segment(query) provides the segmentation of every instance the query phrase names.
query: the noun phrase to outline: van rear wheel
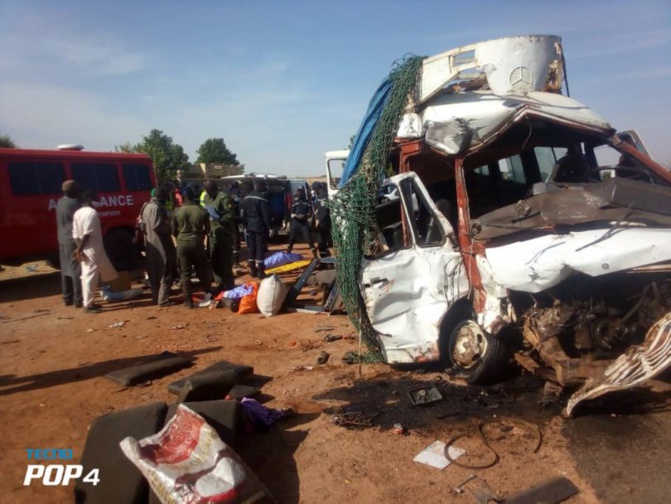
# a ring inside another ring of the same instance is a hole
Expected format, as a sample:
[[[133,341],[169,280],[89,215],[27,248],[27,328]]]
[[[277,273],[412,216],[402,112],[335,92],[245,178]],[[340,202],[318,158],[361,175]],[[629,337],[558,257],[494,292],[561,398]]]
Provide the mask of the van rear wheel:
[[[122,229],[112,229],[104,239],[104,244],[106,252],[110,260],[117,271],[130,271],[136,268],[138,263],[138,253],[137,248],[133,241],[133,234],[130,230]]]

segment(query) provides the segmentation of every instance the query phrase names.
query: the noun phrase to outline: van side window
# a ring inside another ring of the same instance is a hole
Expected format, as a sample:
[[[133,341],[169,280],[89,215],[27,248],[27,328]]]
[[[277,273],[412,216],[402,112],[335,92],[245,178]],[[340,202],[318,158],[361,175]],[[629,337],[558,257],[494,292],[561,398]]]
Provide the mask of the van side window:
[[[61,193],[61,187],[65,177],[64,167],[62,163],[48,162],[8,162],[11,189],[13,195],[22,196],[47,195],[56,195]]]
[[[367,257],[377,258],[389,253],[410,247],[409,229],[404,229],[403,209],[397,187],[392,185],[383,188],[381,191],[378,204],[375,208],[375,226],[373,238],[373,242],[368,245]]]
[[[126,185],[126,190],[131,191],[144,191],[152,189],[152,185],[149,166],[142,164],[123,164],[122,167],[124,177]]]
[[[549,180],[557,160],[566,154],[567,149],[562,147],[535,147],[534,150],[540,173],[541,180],[545,181]]]
[[[109,163],[72,163],[71,167],[74,180],[78,182],[83,189],[88,189],[95,190],[99,192],[116,192],[120,190],[120,184],[116,165]]]
[[[402,183],[403,194],[408,210],[412,209],[412,225],[415,237],[416,244],[423,247],[428,246],[434,246],[443,243],[445,236],[444,231],[436,215],[429,206],[423,194],[418,188],[414,180],[410,179],[406,179]],[[450,215],[450,201],[443,199],[435,203],[444,207],[442,210],[445,215]]]

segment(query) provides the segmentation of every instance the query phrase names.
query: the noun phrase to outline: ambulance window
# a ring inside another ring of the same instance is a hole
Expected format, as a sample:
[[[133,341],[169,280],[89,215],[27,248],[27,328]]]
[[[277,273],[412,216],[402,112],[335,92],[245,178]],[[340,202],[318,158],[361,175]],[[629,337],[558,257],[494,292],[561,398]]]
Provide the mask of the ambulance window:
[[[152,183],[150,175],[149,166],[142,164],[124,164],[122,167],[127,191],[148,191],[152,189]]]
[[[55,195],[60,194],[62,190],[61,186],[65,178],[65,173],[63,163],[35,162],[14,162],[9,164],[10,183],[13,195],[21,196],[42,195]]]
[[[89,189],[101,192],[119,192],[120,186],[116,164],[106,163],[72,163],[72,169],[73,177],[81,186],[84,190]]]

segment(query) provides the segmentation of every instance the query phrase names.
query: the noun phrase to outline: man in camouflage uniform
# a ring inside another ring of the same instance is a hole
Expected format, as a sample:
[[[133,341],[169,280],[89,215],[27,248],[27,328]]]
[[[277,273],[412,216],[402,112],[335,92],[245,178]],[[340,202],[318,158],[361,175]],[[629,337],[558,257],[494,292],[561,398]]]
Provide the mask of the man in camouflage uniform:
[[[235,214],[232,200],[227,194],[220,190],[215,181],[206,181],[204,186],[206,193],[202,200],[210,218],[209,249],[210,260],[215,282],[219,285],[219,291],[233,289],[235,285],[233,271],[233,257]]]
[[[173,213],[172,222],[172,230],[177,239],[177,246],[176,250],[180,271],[182,289],[185,297],[184,305],[188,308],[193,308],[191,276],[192,267],[194,267],[198,278],[206,293],[210,294],[210,272],[204,245],[204,238],[210,233],[210,221],[207,212],[198,205],[198,197],[193,188],[187,185],[182,192],[184,201],[182,206]]]

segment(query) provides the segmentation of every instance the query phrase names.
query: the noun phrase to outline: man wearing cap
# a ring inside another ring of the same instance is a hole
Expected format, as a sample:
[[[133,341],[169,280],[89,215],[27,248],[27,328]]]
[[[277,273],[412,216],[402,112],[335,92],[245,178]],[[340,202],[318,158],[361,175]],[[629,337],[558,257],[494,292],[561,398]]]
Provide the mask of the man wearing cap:
[[[94,302],[96,289],[99,275],[102,282],[109,282],[118,276],[105,251],[103,241],[100,220],[97,212],[93,207],[93,202],[98,200],[97,194],[91,190],[85,190],[82,196],[82,202],[83,206],[74,213],[73,222],[73,238],[77,245],[74,256],[81,262],[82,279],[83,306],[86,313],[98,313],[102,310]]]
[[[73,219],[75,212],[82,206],[79,199],[80,189],[75,180],[66,180],[62,185],[63,197],[59,199],[56,208],[57,229],[59,249],[59,257],[64,305],[69,306],[82,307],[83,303],[82,297],[81,274],[81,265],[73,256],[76,249],[76,245],[73,239]]]
[[[172,230],[168,212],[165,206],[171,195],[172,188],[170,184],[164,183],[158,189],[155,194],[147,204],[143,206],[141,216],[144,227],[145,245],[147,260],[147,267],[152,294],[152,303],[164,307],[172,305],[169,299],[170,290],[173,282],[173,277],[176,267],[176,253],[175,246],[172,240]]]

